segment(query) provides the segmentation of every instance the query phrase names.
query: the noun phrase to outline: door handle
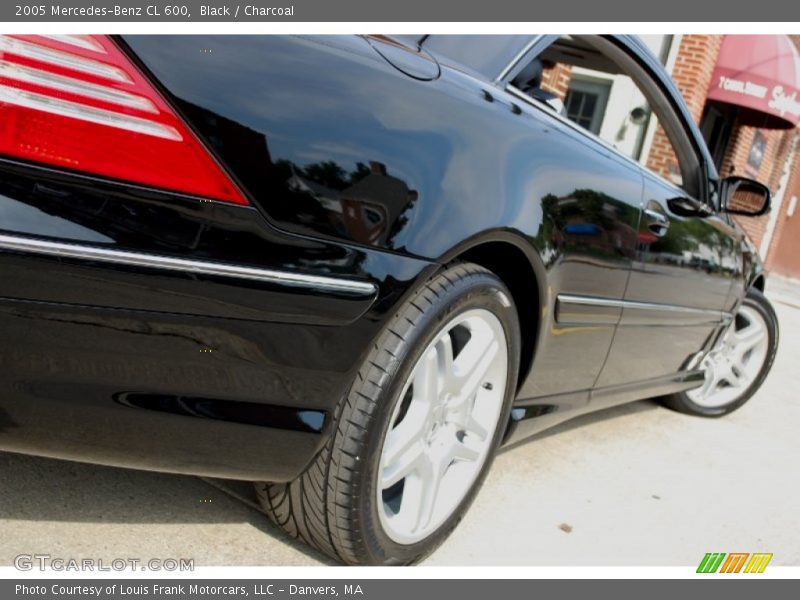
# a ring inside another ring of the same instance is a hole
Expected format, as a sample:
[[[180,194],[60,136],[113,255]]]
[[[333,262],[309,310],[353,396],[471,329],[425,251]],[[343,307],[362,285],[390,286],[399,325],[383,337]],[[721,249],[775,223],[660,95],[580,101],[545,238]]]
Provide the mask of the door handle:
[[[668,231],[670,222],[667,215],[654,209],[647,208],[643,211],[646,219],[648,228],[650,232],[659,237],[663,237]]]

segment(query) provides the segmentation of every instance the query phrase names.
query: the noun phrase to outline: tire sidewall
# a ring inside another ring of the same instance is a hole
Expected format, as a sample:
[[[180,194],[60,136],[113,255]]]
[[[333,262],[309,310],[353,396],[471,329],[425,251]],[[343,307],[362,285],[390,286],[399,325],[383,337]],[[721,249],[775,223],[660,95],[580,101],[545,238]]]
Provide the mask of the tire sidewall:
[[[367,433],[363,455],[368,462],[364,471],[357,510],[361,513],[358,520],[365,525],[363,539],[374,564],[406,564],[417,561],[434,550],[452,531],[463,517],[484,481],[498,447],[504,435],[516,389],[521,344],[518,317],[509,292],[498,278],[486,271],[480,271],[455,282],[423,312],[392,362],[391,381],[377,404],[373,422],[375,426]],[[503,404],[496,429],[485,462],[467,494],[450,517],[433,533],[419,542],[407,545],[398,544],[384,532],[381,522],[376,489],[379,464],[383,445],[396,404],[401,401],[401,392],[423,352],[446,324],[462,313],[475,308],[487,309],[499,319],[505,333],[508,353],[508,374]]]

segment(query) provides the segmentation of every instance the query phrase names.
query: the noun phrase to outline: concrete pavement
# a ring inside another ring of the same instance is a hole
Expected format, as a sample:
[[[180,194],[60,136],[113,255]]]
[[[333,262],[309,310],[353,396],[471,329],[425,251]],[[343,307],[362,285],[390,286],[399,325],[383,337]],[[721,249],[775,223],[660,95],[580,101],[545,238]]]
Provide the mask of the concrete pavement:
[[[800,407],[800,283],[783,280],[777,284],[774,299],[781,326],[781,345],[773,371],[761,391],[742,409],[723,419],[702,419],[679,415],[646,400],[571,421],[516,447],[502,452],[475,504],[453,536],[425,563],[434,565],[696,565],[706,552],[773,552],[773,565],[800,565],[800,536],[796,525],[800,480],[798,476]],[[305,565],[330,563],[326,558],[281,534],[255,507],[250,485],[117,469],[0,453],[0,565],[9,565],[18,553],[39,553],[78,558],[195,558],[195,565]]]

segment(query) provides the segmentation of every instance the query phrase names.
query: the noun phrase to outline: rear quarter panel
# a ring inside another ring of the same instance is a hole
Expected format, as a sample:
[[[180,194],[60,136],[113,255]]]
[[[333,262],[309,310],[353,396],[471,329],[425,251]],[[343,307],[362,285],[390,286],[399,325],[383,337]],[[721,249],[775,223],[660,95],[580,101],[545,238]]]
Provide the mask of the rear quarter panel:
[[[558,292],[619,297],[623,295],[634,245],[642,178],[637,168],[538,110],[528,106],[487,83],[446,67],[435,80],[422,81],[404,74],[383,59],[364,38],[345,36],[310,38],[271,36],[126,36],[125,41],[241,181],[268,219],[280,229],[308,236],[331,238],[435,261],[445,261],[474,244],[500,238],[518,246],[527,255],[539,279],[541,306],[519,310],[542,310],[537,356],[541,367],[523,386],[520,395],[529,397],[591,386],[609,348],[612,326],[558,330],[549,326],[554,298]],[[583,369],[575,369],[574,357],[581,355]]]

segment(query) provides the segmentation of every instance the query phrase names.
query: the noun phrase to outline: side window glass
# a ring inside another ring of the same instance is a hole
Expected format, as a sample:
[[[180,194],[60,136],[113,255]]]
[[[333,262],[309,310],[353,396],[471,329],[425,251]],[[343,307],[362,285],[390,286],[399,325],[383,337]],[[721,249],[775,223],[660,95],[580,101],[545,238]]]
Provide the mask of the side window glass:
[[[553,110],[600,138],[613,147],[665,179],[679,186],[683,184],[682,169],[672,145],[636,81],[612,60],[580,38],[565,36],[556,41],[527,65],[512,82],[515,87],[549,106]]]

